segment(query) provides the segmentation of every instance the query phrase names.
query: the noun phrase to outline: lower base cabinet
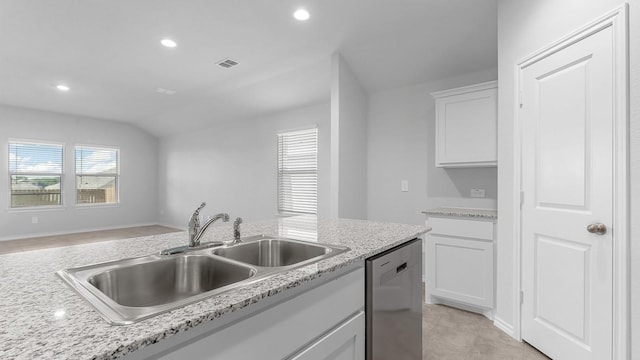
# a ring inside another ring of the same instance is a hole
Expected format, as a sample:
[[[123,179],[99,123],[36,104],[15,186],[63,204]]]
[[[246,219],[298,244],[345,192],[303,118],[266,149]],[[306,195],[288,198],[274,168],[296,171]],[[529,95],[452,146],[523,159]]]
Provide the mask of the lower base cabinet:
[[[429,256],[429,268],[427,281],[429,301],[433,303],[439,302],[434,297],[456,301],[485,308],[493,308],[493,243],[475,240],[450,238],[446,237],[430,236],[427,240],[427,252]]]
[[[293,360],[345,360],[364,359],[365,339],[365,313],[361,311],[357,314],[313,343],[291,358]]]
[[[365,338],[364,295],[365,291],[363,266],[352,271],[264,309],[246,316],[221,328],[212,330],[168,347],[161,342],[150,347],[156,347],[153,352],[145,354],[143,349],[131,359],[195,360],[264,359],[286,359],[309,360],[313,359],[364,360]]]
[[[434,304],[441,303],[471,311],[482,313],[491,319],[494,306],[494,280],[495,276],[494,255],[494,243],[495,225],[493,221],[434,217],[429,217],[426,224],[433,229],[425,238],[426,287],[425,302]]]

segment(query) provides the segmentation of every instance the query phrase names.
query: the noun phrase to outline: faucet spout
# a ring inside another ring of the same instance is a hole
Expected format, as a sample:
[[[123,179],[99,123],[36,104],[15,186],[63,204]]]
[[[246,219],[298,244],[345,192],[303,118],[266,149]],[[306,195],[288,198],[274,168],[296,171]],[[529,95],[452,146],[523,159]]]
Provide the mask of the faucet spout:
[[[229,215],[226,213],[220,213],[215,215],[206,222],[199,228],[194,237],[189,239],[190,240],[189,245],[190,247],[199,246],[201,237],[202,237],[210,225],[216,221],[222,219],[223,222],[229,222]]]

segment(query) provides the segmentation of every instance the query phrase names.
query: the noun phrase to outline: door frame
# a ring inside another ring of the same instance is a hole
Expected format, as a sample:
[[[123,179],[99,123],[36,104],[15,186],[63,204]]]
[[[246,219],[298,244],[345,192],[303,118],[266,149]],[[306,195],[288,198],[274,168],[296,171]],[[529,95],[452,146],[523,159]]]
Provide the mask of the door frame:
[[[520,113],[522,71],[529,66],[599,31],[609,27],[613,28],[614,56],[614,90],[613,187],[613,303],[613,330],[612,339],[613,351],[612,358],[616,360],[628,359],[630,354],[630,328],[629,317],[630,313],[629,206],[629,101],[628,4],[625,3],[611,11],[519,61],[515,67],[515,96],[516,102],[514,108],[514,169],[513,173],[514,187],[512,209],[514,213],[514,231],[512,235],[515,240],[514,253],[515,287],[512,300],[515,305],[514,338],[522,340],[521,302],[522,280],[522,211],[521,207],[522,195],[522,127]]]

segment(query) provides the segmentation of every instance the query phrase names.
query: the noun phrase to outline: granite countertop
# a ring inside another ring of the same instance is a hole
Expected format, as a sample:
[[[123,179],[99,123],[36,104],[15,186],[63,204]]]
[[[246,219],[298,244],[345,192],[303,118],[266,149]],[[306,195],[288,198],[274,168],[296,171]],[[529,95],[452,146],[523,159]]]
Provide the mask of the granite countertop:
[[[437,207],[439,208],[430,209],[422,212],[429,216],[455,217],[468,218],[472,218],[492,220],[497,220],[497,210],[493,209],[464,208],[450,207]]]
[[[58,270],[90,264],[157,253],[162,249],[183,245],[187,234],[183,232],[9,254],[0,256],[0,359],[118,359],[129,353],[204,323],[213,321],[239,309],[247,307],[271,296],[301,285],[325,274],[338,270],[411,239],[427,231],[424,226],[381,223],[359,220],[336,219],[304,220],[293,218],[284,218],[276,220],[243,224],[242,235],[247,236],[262,234],[291,237],[294,232],[309,240],[350,247],[350,251],[325,260],[280,274],[262,281],[239,288],[134,324],[123,326],[111,326],[89,305],[54,274]],[[232,238],[231,225],[224,224],[210,229],[203,240]]]

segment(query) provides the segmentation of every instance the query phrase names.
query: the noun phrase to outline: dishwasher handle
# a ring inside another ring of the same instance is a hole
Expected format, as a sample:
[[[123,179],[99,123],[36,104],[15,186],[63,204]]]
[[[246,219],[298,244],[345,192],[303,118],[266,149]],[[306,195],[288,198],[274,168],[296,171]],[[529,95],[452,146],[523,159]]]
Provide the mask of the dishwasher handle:
[[[404,264],[399,265],[396,269],[396,273],[399,273],[406,270],[407,268],[407,262],[402,263]]]

